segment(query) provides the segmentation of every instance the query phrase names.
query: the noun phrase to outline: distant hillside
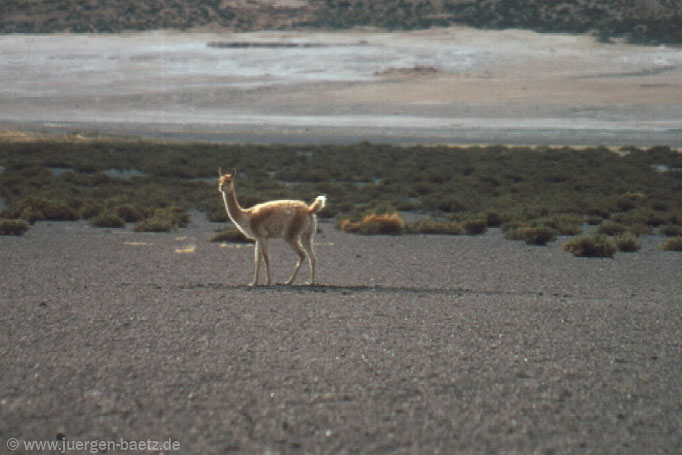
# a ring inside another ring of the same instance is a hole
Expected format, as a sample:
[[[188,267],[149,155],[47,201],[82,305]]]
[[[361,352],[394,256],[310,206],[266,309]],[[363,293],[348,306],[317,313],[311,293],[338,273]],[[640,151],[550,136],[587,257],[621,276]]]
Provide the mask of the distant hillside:
[[[180,0],[3,0],[0,4],[0,33],[44,33],[64,31],[81,32],[118,32],[127,30],[180,29],[215,27],[239,31],[308,28],[350,28],[356,26],[372,26],[390,29],[412,29],[459,24],[485,28],[522,28],[550,32],[592,33],[603,38],[624,37],[634,42],[651,43],[682,43],[682,2],[678,0],[383,0]]]

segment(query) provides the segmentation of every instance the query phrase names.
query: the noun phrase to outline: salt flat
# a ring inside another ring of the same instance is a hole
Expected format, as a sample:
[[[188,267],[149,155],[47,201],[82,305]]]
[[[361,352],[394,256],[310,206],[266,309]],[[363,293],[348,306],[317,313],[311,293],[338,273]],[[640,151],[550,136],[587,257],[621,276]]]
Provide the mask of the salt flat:
[[[184,33],[165,31],[117,34],[0,35],[0,127],[7,129],[101,132],[238,142],[355,142],[365,140],[400,143],[416,142],[646,145],[659,144],[682,146],[682,48],[599,43],[589,36],[539,34],[522,30],[482,31],[464,27],[395,33],[376,31],[328,32]],[[229,46],[210,46],[218,42]]]

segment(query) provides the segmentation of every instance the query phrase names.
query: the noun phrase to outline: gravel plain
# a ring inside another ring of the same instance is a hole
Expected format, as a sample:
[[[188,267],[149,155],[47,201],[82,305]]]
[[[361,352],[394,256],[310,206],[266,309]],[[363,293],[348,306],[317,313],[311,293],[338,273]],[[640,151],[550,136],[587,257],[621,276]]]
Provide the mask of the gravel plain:
[[[682,254],[658,250],[663,237],[645,236],[641,252],[616,255],[613,259],[576,258],[560,249],[563,238],[543,248],[505,240],[497,229],[480,236],[360,236],[343,234],[324,221],[316,238],[321,286],[273,286],[250,288],[253,248],[248,245],[221,245],[207,240],[218,226],[195,214],[189,227],[167,235],[92,228],[83,222],[37,223],[22,237],[0,237],[1,279],[0,293],[2,364],[0,376],[0,437],[7,440],[128,441],[177,441],[176,454],[279,453],[467,454],[504,453],[676,454],[682,445]],[[273,244],[274,279],[285,279],[294,263],[294,255],[283,245]],[[21,448],[13,453],[42,453]],[[298,279],[308,278],[306,265]]]

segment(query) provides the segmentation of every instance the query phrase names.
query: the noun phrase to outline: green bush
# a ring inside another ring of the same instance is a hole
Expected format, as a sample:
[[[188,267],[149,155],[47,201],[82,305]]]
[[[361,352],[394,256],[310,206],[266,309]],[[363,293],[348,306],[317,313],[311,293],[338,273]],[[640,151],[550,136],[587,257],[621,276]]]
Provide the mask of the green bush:
[[[661,249],[665,250],[666,251],[682,251],[682,236],[676,236],[678,237],[673,237],[668,239],[661,245]]]
[[[89,224],[94,227],[105,228],[125,228],[125,220],[120,217],[116,215],[110,214],[102,214],[90,219]]]
[[[240,243],[253,243],[253,240],[248,238],[239,230],[232,226],[231,227],[224,229],[220,231],[210,238],[210,242],[217,242]]]
[[[4,219],[0,221],[0,235],[7,236],[11,235],[16,236],[21,236],[27,231],[29,227],[27,222],[22,220],[10,219]]]
[[[613,240],[615,244],[619,251],[624,252],[633,252],[637,251],[641,249],[641,243],[638,237],[631,233],[627,233],[615,237]]]
[[[578,257],[613,257],[613,255],[617,250],[615,243],[607,236],[600,234],[594,234],[592,235],[575,237],[564,244],[562,248]]]

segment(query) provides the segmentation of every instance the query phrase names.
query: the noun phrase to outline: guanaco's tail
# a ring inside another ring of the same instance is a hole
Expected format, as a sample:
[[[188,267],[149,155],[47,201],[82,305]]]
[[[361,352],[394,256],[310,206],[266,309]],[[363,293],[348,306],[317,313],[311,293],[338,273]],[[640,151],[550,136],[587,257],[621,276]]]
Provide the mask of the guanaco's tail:
[[[324,195],[319,195],[315,200],[308,208],[308,212],[311,213],[317,213],[324,209],[326,205],[326,196]]]

